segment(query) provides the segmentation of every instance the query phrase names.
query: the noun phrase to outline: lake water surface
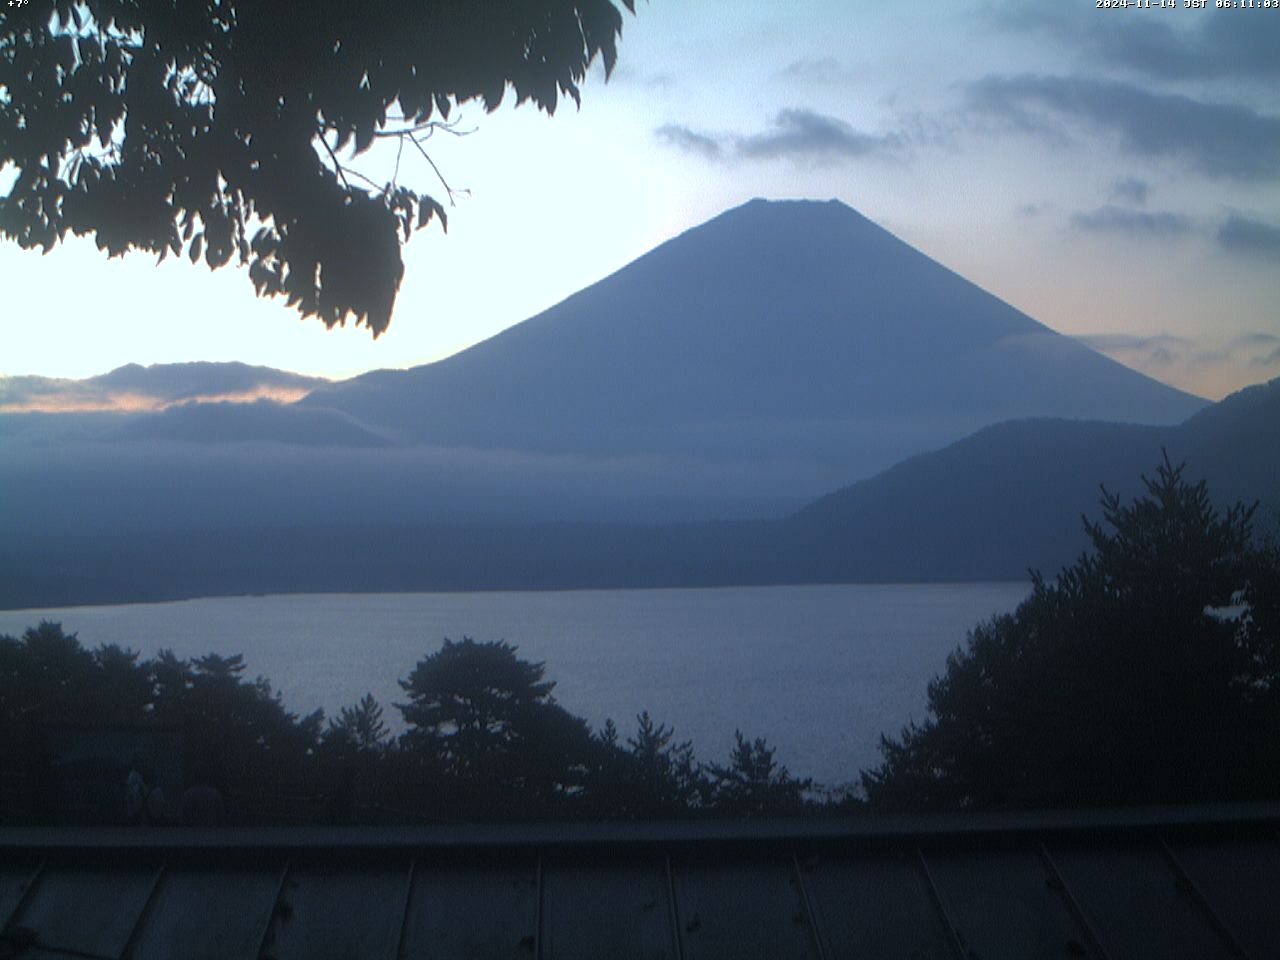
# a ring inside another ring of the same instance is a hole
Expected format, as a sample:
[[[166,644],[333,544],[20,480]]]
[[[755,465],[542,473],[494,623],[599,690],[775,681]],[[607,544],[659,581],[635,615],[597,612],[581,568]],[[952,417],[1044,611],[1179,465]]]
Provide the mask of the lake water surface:
[[[767,739],[792,772],[831,786],[855,781],[859,770],[878,761],[878,736],[924,718],[927,684],[975,623],[1014,608],[1030,592],[1028,583],[837,585],[665,590],[297,595],[203,599],[169,603],[0,612],[0,633],[17,634],[42,619],[58,621],[89,647],[113,642],[150,656],[167,647],[182,657],[243,653],[249,674],[269,677],[290,709],[303,714],[321,706],[330,715],[370,691],[397,722],[398,683],[423,656],[438,649],[443,638],[509,641],[528,659],[544,662],[560,704],[598,726],[611,716],[625,737],[642,709],[693,743],[699,760],[725,761],[737,730]]]

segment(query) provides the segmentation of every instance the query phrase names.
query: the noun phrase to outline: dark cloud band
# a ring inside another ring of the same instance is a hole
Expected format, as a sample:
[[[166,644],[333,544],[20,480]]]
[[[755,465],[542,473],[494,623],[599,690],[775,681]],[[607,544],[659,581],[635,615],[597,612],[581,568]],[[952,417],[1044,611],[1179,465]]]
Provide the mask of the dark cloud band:
[[[1186,235],[1191,229],[1191,224],[1185,216],[1170,212],[1151,212],[1108,205],[1095,210],[1073,214],[1071,221],[1074,227],[1095,232],[1106,232],[1168,237]]]
[[[1118,135],[1127,151],[1140,156],[1179,158],[1204,175],[1214,178],[1265,181],[1280,179],[1280,117],[1261,114],[1245,106],[1205,102],[1179,95],[1155,94],[1128,84],[1075,77],[1024,75],[1016,76],[989,76],[969,86],[970,108],[980,113],[999,117],[1028,132],[1050,132],[1049,115],[1083,121]]]
[[[1232,215],[1219,230],[1217,236],[1218,242],[1229,251],[1269,255],[1280,255],[1280,227],[1268,224],[1238,215]]]

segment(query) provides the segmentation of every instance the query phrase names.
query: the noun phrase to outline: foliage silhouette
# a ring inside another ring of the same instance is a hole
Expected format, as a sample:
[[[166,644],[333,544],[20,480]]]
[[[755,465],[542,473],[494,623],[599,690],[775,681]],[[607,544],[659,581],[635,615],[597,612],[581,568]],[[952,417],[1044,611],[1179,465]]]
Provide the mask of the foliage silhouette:
[[[459,643],[446,638],[440,650],[419,661],[407,680],[398,681],[410,700],[405,704],[396,704],[409,728],[403,739],[408,747],[434,756],[448,773],[464,776],[478,772],[494,758],[518,745],[528,735],[522,724],[532,706],[549,702],[554,683],[543,680],[545,666],[518,659],[515,647],[503,641],[482,644],[465,637]]]
[[[243,657],[210,655],[187,662],[164,650],[153,660],[140,660],[137,653],[111,644],[87,651],[75,634],[64,633],[60,624],[43,622],[17,638],[0,636],[0,745],[0,765],[10,772],[40,780],[49,774],[43,730],[63,727],[166,730],[182,734],[186,784],[199,783],[240,794],[284,792],[315,774],[312,768],[322,717],[320,710],[302,719],[286,710],[266,679],[243,680]],[[43,816],[38,795],[34,798],[37,816]]]
[[[735,730],[736,743],[727,766],[709,764],[707,768],[711,802],[720,814],[735,817],[777,816],[800,813],[805,807],[805,793],[813,787],[811,779],[794,779],[785,766],[780,767],[775,759],[776,750],[767,746],[764,738],[748,739]]]
[[[324,713],[318,710],[302,718],[288,711],[265,677],[245,682],[243,657],[209,654],[189,662],[177,659],[170,651],[162,651],[154,664],[155,691],[151,715],[157,723],[181,730],[189,759],[213,765],[237,788],[264,792],[279,791],[302,776],[302,768],[318,743]]]
[[[64,634],[60,624],[45,622],[24,631],[22,638],[0,637],[0,723],[13,730],[30,723],[53,722],[69,723],[138,722],[145,718],[150,697],[148,670],[138,664],[138,653],[108,645],[91,652],[83,648],[75,634]]]
[[[1126,505],[1103,489],[1103,521],[1084,524],[1094,548],[1050,583],[1033,574],[1033,593],[1015,612],[977,626],[929,688],[929,716],[923,725],[906,727],[898,739],[882,738],[883,763],[861,777],[870,802],[884,806],[960,808],[1103,805],[1280,797],[1280,686],[1280,618],[1276,614],[1280,567],[1275,550],[1259,549],[1252,541],[1252,508],[1237,504],[1223,513],[1214,510],[1205,483],[1190,484],[1166,457],[1141,497]]]
[[[391,741],[390,731],[384,720],[383,709],[371,692],[366,694],[357,705],[340,708],[339,717],[331,719],[323,735],[323,739],[327,745],[341,752],[368,753],[377,753],[387,749]]]
[[[560,805],[565,799],[582,795],[597,753],[587,723],[557,705],[551,695],[555,683],[544,680],[545,666],[517,658],[515,647],[503,641],[480,643],[465,637],[457,642],[446,639],[439,651],[424,658],[400,685],[410,702],[398,705],[409,728],[399,742],[409,761],[419,765],[421,778],[433,784],[429,802],[437,809],[448,808],[454,816],[495,814],[516,804],[530,814]]]
[[[351,159],[386,137],[431,161],[422,143],[435,131],[452,129],[449,115],[458,104],[478,100],[492,112],[511,86],[518,104],[528,101],[551,115],[562,95],[580,101],[579,85],[595,56],[611,71],[623,20],[611,0],[528,0],[520,3],[389,0],[375,5],[321,0],[290,16],[272,4],[217,0],[164,5],[123,3],[116,0],[57,0],[0,7],[0,167],[13,166],[17,177],[0,203],[0,235],[48,251],[67,234],[94,234],[99,247],[113,257],[134,248],[164,256],[183,252],[215,269],[233,261],[246,265],[258,295],[285,296],[289,305],[332,326],[352,316],[378,336],[388,325],[403,272],[399,244],[445,209],[436,198],[398,184],[399,151],[392,180],[377,184],[351,167]]]
[[[674,741],[674,729],[653,721],[646,710],[637,716],[637,728],[634,737],[628,737],[613,768],[626,795],[625,808],[630,816],[642,819],[685,815],[705,805],[707,790],[704,772],[696,760],[691,741]]]

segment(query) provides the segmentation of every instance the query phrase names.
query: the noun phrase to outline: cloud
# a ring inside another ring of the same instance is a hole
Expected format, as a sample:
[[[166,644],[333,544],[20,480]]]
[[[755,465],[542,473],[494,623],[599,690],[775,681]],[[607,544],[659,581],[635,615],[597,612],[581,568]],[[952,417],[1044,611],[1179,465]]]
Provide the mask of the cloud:
[[[710,160],[720,159],[722,151],[721,143],[712,136],[695,131],[687,126],[675,124],[668,124],[658,128],[655,132],[658,139],[685,152],[694,154]]]
[[[1239,14],[1211,15],[1184,19],[1175,27],[1157,17],[1141,16],[1133,23],[1123,23],[1124,14],[1108,17],[1080,17],[1061,5],[1016,2],[995,10],[995,21],[1006,28],[1043,34],[1107,67],[1125,69],[1148,77],[1170,80],[1194,80],[1280,77],[1280,16],[1252,16],[1246,25]]]
[[[1280,336],[1265,332],[1250,332],[1228,339],[1209,337],[1192,338],[1168,334],[1157,334],[1145,336],[1122,333],[1100,333],[1075,336],[1077,341],[1117,361],[1163,381],[1203,396],[1220,397],[1237,389],[1239,384],[1280,372]]]
[[[780,72],[781,77],[806,83],[831,84],[843,84],[851,81],[852,77],[849,71],[833,56],[802,59],[791,63]]]
[[[1144,353],[1171,356],[1176,351],[1193,346],[1193,341],[1170,334],[1161,334],[1144,336],[1122,333],[1097,333],[1077,335],[1074,339],[1099,352],[1110,354],[1119,353]]]
[[[1252,181],[1280,180],[1280,117],[1262,114],[1244,106],[1206,102],[1179,95],[1155,94],[1142,88],[1118,82],[1083,78],[1036,75],[1002,76],[990,75],[968,86],[970,107],[977,113],[1000,118],[1022,131],[1040,134],[1053,133],[1050,117],[1076,119],[1118,135],[1127,151],[1143,158],[1168,157],[1179,159],[1208,177]]]
[[[774,119],[770,131],[737,139],[735,147],[739,156],[751,159],[772,159],[782,157],[809,159],[833,159],[859,157],[895,149],[898,145],[897,138],[872,136],[858,131],[845,122],[830,116],[803,109],[788,109],[780,112]]]
[[[1231,340],[1228,348],[1234,352],[1249,353],[1248,362],[1251,366],[1272,367],[1280,367],[1280,336],[1268,333],[1254,332],[1237,336]]]
[[[1253,254],[1274,255],[1280,254],[1280,227],[1238,215],[1232,214],[1217,232],[1217,241],[1222,247],[1231,252],[1240,252]]]
[[[1131,177],[1118,180],[1112,185],[1111,198],[1128,202],[1138,206],[1145,206],[1151,186],[1145,181]]]
[[[609,78],[609,83],[634,87],[648,87],[663,91],[668,91],[680,84],[678,78],[670,72],[654,72],[636,66],[633,62],[620,58]]]
[[[771,160],[783,158],[814,162],[830,162],[899,151],[902,142],[897,136],[875,136],[861,132],[840,119],[808,110],[794,108],[781,111],[773,119],[767,131],[750,135],[713,135],[678,124],[667,124],[654,131],[658,139],[676,148],[709,159]]]
[[[1170,237],[1184,235],[1192,229],[1186,216],[1170,212],[1151,212],[1107,205],[1092,211],[1072,214],[1071,221],[1075,227],[1092,232],[1121,233],[1125,234]]]
[[[1258,346],[1265,347],[1273,345],[1280,345],[1280,336],[1268,333],[1252,332],[1235,337],[1231,342],[1232,346],[1245,348]]]

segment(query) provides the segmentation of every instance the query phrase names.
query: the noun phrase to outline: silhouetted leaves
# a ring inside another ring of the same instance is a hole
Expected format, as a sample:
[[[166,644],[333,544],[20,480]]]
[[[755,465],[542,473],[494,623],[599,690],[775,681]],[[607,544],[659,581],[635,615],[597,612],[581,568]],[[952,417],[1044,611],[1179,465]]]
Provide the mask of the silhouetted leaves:
[[[457,104],[480,99],[488,111],[496,108],[506,89],[552,114],[562,93],[579,102],[579,84],[597,54],[611,71],[623,21],[611,0],[533,0],[523,3],[389,0],[375,5],[320,0],[297,12],[242,0],[197,0],[171,5],[121,4],[112,0],[55,0],[52,18],[47,4],[0,6],[0,167],[13,166],[17,178],[0,203],[0,234],[47,252],[68,233],[94,235],[99,248],[114,257],[134,248],[164,256],[181,251],[215,269],[234,260],[247,265],[257,294],[283,297],[305,315],[319,317],[330,327],[352,317],[379,335],[387,326],[403,272],[399,243],[444,208],[427,193],[364,181],[338,155],[349,147],[359,156],[381,136],[408,139],[416,149]],[[190,239],[196,221],[203,233]]]

